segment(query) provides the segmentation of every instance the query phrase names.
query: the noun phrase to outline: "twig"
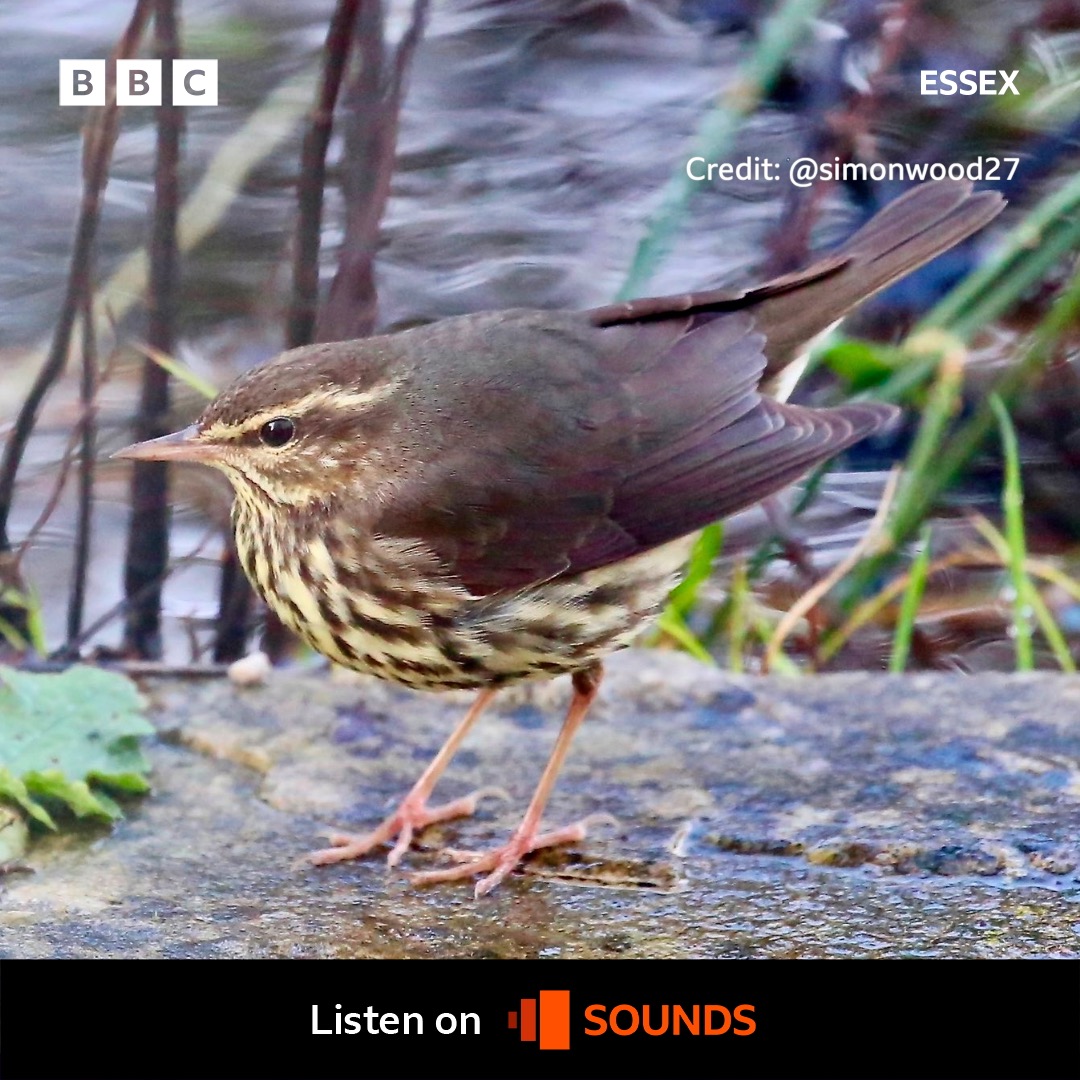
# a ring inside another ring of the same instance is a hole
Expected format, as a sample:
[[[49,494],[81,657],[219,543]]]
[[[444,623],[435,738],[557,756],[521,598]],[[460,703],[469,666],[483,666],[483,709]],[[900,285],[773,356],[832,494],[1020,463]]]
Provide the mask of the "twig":
[[[31,435],[36,425],[44,399],[65,368],[81,297],[89,290],[89,264],[99,222],[102,195],[107,182],[119,121],[115,97],[115,64],[117,59],[130,57],[138,47],[151,9],[151,0],[138,0],[130,21],[108,62],[107,99],[105,106],[90,115],[84,131],[83,156],[83,191],[64,295],[50,345],[38,374],[19,410],[0,459],[0,583],[18,593],[23,592],[18,575],[18,561],[12,554],[9,521],[18,473]],[[4,606],[0,615],[21,632],[28,630],[25,609]]]
[[[213,652],[214,662],[227,663],[243,657],[250,628],[254,594],[241,568],[234,544],[231,538],[222,559],[219,594],[219,603]]]
[[[49,496],[31,527],[27,530],[14,554],[14,565],[18,567],[32,546],[36,538],[55,511],[66,485],[66,479],[74,459],[76,445],[82,438],[82,418],[80,414],[70,434],[57,468],[56,478]],[[100,370],[96,383],[96,390],[106,382],[113,370],[119,354],[114,351]]]
[[[93,502],[97,431],[96,400],[99,376],[93,318],[92,257],[91,252],[82,303],[81,325],[82,335],[82,366],[80,386],[81,414],[78,427],[80,445],[77,498],[78,504],[74,545],[74,556],[72,586],[67,615],[67,642],[73,641],[80,634],[84,613],[90,550],[90,538]]]
[[[129,600],[125,623],[125,648],[140,659],[160,656],[161,580],[168,564],[168,464],[155,461],[136,461],[132,471],[131,512],[123,587]],[[182,124],[182,109],[168,101],[157,109],[157,157],[155,169],[155,201],[150,248],[150,287],[148,295],[148,345],[160,352],[172,355],[175,345],[176,299],[178,272],[177,222],[179,202],[178,170]],[[136,438],[143,441],[165,434],[169,397],[169,374],[159,365],[148,360],[144,365],[139,411],[135,424]],[[167,72],[180,55],[175,0],[155,0],[155,49]]]
[[[71,432],[58,465],[56,478],[51,491],[34,522],[27,531],[14,554],[14,566],[18,568],[38,535],[55,511],[64,490],[69,472],[75,456],[75,449],[80,437],[78,422],[76,428]]]
[[[318,298],[320,236],[326,174],[326,157],[332,131],[334,113],[354,34],[359,0],[338,0],[328,31],[324,52],[325,57],[317,99],[303,143],[297,189],[298,215],[293,266],[293,290],[286,325],[286,347],[292,348],[309,343],[313,336]]]
[[[805,592],[782,617],[775,629],[767,647],[763,663],[763,671],[769,672],[787,637],[801,619],[859,562],[863,555],[874,550],[885,536],[884,526],[900,479],[900,472],[897,467],[890,474],[876,512],[865,534],[841,562],[836,565],[830,573]]]
[[[304,70],[282,81],[247,118],[235,132],[224,137],[213,153],[204,171],[183,204],[178,221],[178,239],[181,252],[190,253],[212,234],[234,203],[249,175],[284,141],[289,138],[305,112],[314,82],[311,72]],[[99,336],[107,331],[110,323],[118,322],[144,299],[148,277],[148,256],[145,248],[137,248],[125,257],[100,288],[95,299],[95,329]]]
[[[341,340],[369,335],[376,323],[377,301],[373,264],[378,245],[379,229],[389,194],[395,163],[398,131],[408,69],[426,23],[429,0],[414,0],[410,24],[396,51],[389,77],[384,77],[383,36],[381,6],[372,4],[361,7],[357,45],[362,54],[361,68],[346,90],[345,152],[343,185],[347,210],[346,227],[338,267],[326,303],[318,316],[315,335],[318,340]]]
[[[63,649],[58,651],[57,656],[73,656],[85,644],[114,619],[124,613],[130,602],[137,602],[138,596],[129,598],[125,596],[82,631],[74,641],[66,643]],[[206,532],[193,550],[186,555],[174,560],[157,581],[147,582],[144,588],[148,590],[159,588],[167,576],[177,568],[193,561],[200,556],[202,550],[212,537],[218,534],[218,526],[211,526]]]
[[[101,198],[107,182],[119,121],[115,97],[115,79],[109,79],[106,105],[87,124],[84,137],[83,167],[84,187],[66,287],[51,345],[44,364],[21,407],[0,460],[0,553],[11,551],[8,523],[17,473],[30,436],[36,424],[42,401],[65,367],[81,297],[87,288],[90,257],[100,216]],[[138,0],[131,19],[109,62],[110,73],[115,73],[115,59],[130,57],[138,47],[151,9],[151,0]]]

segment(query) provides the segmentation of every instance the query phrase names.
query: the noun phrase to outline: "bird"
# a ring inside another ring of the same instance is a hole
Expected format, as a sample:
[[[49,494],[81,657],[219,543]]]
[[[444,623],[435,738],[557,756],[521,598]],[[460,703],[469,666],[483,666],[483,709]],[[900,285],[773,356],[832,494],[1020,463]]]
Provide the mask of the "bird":
[[[222,471],[234,487],[232,522],[239,559],[254,588],[287,627],[332,662],[421,691],[475,690],[471,707],[398,807],[366,835],[337,834],[309,859],[320,865],[358,858],[392,843],[387,862],[396,866],[426,825],[472,814],[483,791],[432,806],[433,789],[465,737],[502,687],[525,680],[570,676],[572,700],[523,820],[506,842],[487,851],[452,853],[449,866],[412,875],[416,884],[473,880],[478,898],[498,885],[533,851],[582,839],[589,821],[546,830],[541,821],[571,741],[599,692],[605,657],[630,643],[662,606],[701,528],[764,499],[894,419],[894,406],[864,402],[819,409],[784,403],[762,392],[762,381],[779,379],[810,343],[855,305],[986,225],[1004,206],[998,194],[942,180],[917,186],[886,206],[842,245],[795,272],[751,288],[638,299],[583,311],[511,310],[455,316],[387,335],[297,347],[240,376],[187,428],[119,450],[121,458],[206,464]]]

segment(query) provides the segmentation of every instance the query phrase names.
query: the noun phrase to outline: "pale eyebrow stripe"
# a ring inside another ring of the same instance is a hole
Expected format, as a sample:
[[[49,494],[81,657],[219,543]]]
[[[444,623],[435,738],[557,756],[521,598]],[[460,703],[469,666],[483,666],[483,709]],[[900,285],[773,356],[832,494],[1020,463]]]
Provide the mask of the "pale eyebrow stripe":
[[[366,391],[350,392],[337,392],[326,389],[315,390],[287,405],[263,411],[248,418],[239,426],[226,424],[218,420],[201,434],[209,438],[234,439],[258,429],[267,421],[284,415],[291,416],[322,408],[332,408],[340,411],[361,410],[386,398],[399,386],[401,380],[387,380]]]

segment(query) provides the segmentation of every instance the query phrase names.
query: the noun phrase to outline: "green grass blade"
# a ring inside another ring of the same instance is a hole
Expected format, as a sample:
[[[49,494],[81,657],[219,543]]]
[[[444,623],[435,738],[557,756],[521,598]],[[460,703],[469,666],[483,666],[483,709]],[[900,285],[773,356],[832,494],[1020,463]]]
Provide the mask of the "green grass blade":
[[[720,553],[723,541],[723,527],[721,522],[706,527],[696,541],[688,561],[686,571],[682,581],[671,591],[667,605],[685,620],[697,606],[699,589],[710,577],[713,565]]]
[[[1060,569],[1036,560],[1026,559],[1024,567],[1029,589],[1028,598],[1041,630],[1060,667],[1067,673],[1075,673],[1077,669],[1065,638],[1032,578],[1039,576],[1056,586],[1074,599],[1080,599],[1080,585]],[[974,515],[973,522],[975,528],[996,554],[1004,565],[1008,565],[1010,557],[1009,545],[1004,535],[981,515]]]
[[[1027,214],[1007,235],[1001,247],[980,267],[967,276],[922,319],[909,336],[909,342],[916,342],[925,331],[946,331],[964,343],[978,330],[1000,316],[1047,274],[1063,258],[1080,247],[1080,179],[1080,174],[1058,191],[1051,193]],[[867,395],[879,400],[906,401],[931,377],[935,366],[933,357],[913,357]]]
[[[744,655],[749,624],[748,614],[752,601],[746,563],[740,560],[733,569],[730,588],[730,611],[728,623],[728,646],[729,670],[740,674],[745,671]]]
[[[929,525],[924,525],[920,538],[920,550],[912,565],[907,587],[904,592],[899,616],[895,631],[888,671],[893,674],[903,673],[907,665],[917,614],[925,589],[930,561],[930,551],[931,531]]]
[[[1031,623],[1033,610],[1030,598],[1033,590],[1025,569],[1026,551],[1025,528],[1023,517],[1023,496],[1020,473],[1018,442],[1013,424],[1006,408],[997,394],[990,397],[990,405],[997,419],[1001,443],[1005,459],[1005,479],[1002,495],[1002,504],[1005,526],[1004,533],[1008,549],[1008,566],[1013,588],[1013,628],[1016,651],[1016,668],[1020,671],[1031,671],[1034,667],[1034,660]]]
[[[165,370],[171,376],[208,400],[212,400],[218,393],[218,389],[193,371],[181,361],[146,344],[142,344],[139,349],[147,358]]]
[[[1066,640],[1060,628],[1057,624],[1045,601],[1029,578],[1029,601],[1040,628],[1060,668],[1066,673],[1075,674],[1077,669]]]
[[[708,664],[715,665],[716,661],[693,633],[679,614],[669,606],[662,613],[657,622],[657,630],[673,639],[682,649],[696,658]]]
[[[929,328],[946,329],[965,337],[1005,311],[1063,255],[1076,248],[1080,227],[1080,173],[1061,188],[1047,196],[1012,229],[1001,248],[985,264],[974,271],[945,297],[920,323],[915,332]]]
[[[685,161],[694,156],[704,157],[706,161],[720,160],[730,151],[742,121],[755,110],[776,79],[786,59],[807,33],[809,25],[823,5],[823,0],[784,0],[764,23],[757,45],[713,110],[705,118],[694,141],[694,148],[681,162],[663,189],[659,207],[636,251],[627,277],[617,299],[628,299],[640,295],[659,264],[669,250],[692,193],[703,183],[689,179]]]

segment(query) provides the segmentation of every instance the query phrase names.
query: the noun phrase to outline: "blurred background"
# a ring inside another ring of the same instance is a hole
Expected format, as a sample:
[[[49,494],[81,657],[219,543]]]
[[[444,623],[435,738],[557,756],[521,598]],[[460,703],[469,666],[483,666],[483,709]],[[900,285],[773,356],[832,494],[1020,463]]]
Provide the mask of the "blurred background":
[[[1080,286],[1080,1],[824,0],[455,0],[379,2],[0,2],[0,433],[0,631],[8,657],[224,664],[261,645],[276,659],[311,663],[264,614],[231,562],[226,482],[208,469],[133,472],[107,455],[127,442],[190,423],[215,387],[291,345],[402,328],[445,316],[502,307],[583,308],[626,296],[752,281],[789,270],[842,239],[904,187],[901,183],[685,183],[687,158],[966,163],[984,155],[1019,159],[990,185],[1009,197],[1008,211],[989,228],[877,299],[819,349],[793,397],[822,404],[864,394],[902,403],[905,423],[774,502],[709,531],[651,642],[747,671],[1073,668],[1080,653]],[[218,59],[218,108],[59,108],[58,59],[131,55]],[[1017,97],[920,97],[922,69],[1019,69]]]

